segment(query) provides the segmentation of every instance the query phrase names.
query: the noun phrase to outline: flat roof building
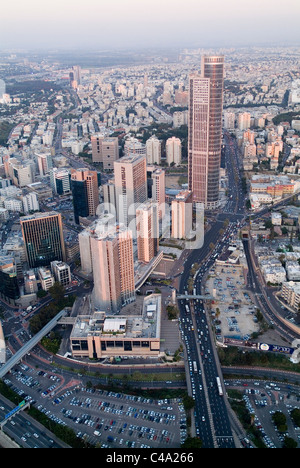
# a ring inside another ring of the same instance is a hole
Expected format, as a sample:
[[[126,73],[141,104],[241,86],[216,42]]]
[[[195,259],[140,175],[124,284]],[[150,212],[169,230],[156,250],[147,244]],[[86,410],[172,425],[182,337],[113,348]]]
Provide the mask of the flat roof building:
[[[78,316],[71,333],[70,337],[72,353],[73,357],[87,357],[91,359],[98,359],[107,357],[130,356],[158,356],[160,352],[161,303],[161,294],[153,294],[144,299],[141,315],[131,315],[111,317],[103,312],[96,312],[91,316]]]

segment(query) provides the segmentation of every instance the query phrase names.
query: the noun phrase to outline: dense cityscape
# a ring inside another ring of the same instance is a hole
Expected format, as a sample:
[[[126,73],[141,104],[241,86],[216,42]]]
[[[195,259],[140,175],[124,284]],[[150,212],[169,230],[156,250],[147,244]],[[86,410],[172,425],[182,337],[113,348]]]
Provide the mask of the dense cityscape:
[[[190,46],[140,49],[48,50],[1,48],[0,57],[0,448],[108,448],[106,462],[195,462],[194,451],[200,448],[300,448],[300,67],[300,46],[263,45],[208,47]]]

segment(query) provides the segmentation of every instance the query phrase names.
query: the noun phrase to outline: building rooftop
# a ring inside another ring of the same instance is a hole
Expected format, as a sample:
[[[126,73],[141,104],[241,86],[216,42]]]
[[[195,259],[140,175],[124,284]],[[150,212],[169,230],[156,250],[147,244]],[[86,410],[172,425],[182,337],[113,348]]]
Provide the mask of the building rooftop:
[[[152,294],[144,299],[142,310],[140,315],[114,316],[106,316],[104,312],[96,312],[92,315],[79,315],[76,320],[71,334],[71,338],[81,338],[96,335],[114,336],[114,339],[121,338],[160,338],[161,308],[161,295],[157,294]]]

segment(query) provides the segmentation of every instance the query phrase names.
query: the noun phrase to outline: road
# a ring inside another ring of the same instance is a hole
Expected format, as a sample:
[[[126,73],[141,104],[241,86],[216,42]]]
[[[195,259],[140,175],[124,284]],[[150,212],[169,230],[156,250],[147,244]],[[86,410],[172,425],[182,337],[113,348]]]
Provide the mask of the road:
[[[260,280],[256,272],[250,250],[249,241],[244,239],[243,244],[248,266],[248,286],[252,293],[256,301],[258,307],[261,311],[265,319],[271,325],[278,331],[282,337],[286,338],[287,342],[290,343],[295,339],[300,337],[300,335],[293,331],[286,325],[280,320],[279,316],[276,312],[276,308],[271,305],[271,296],[267,296],[266,290],[263,283]]]
[[[222,380],[222,375],[205,306],[202,300],[188,301],[183,299],[179,301],[181,324],[181,335],[186,347],[187,363],[190,378],[189,383],[192,395],[195,401],[194,416],[196,434],[202,441],[204,448],[235,448],[236,444],[233,436],[225,391],[220,396],[217,384],[217,376]],[[179,294],[185,294],[192,266],[197,263],[200,267],[194,278],[194,292],[198,295],[204,294],[203,286],[208,272],[215,260],[229,244],[231,237],[235,236],[244,219],[244,193],[239,168],[238,150],[235,142],[226,135],[225,155],[228,175],[228,202],[221,212],[217,214],[214,218],[210,218],[210,228],[205,235],[203,247],[192,252],[186,261],[182,275],[179,290]]]

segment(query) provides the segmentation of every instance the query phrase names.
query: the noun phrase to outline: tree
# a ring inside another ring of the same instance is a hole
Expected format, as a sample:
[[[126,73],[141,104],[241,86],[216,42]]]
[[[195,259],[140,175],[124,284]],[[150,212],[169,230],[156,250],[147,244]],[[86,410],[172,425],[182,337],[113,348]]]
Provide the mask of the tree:
[[[195,407],[195,401],[191,396],[187,395],[184,398],[183,396],[183,401],[184,409],[187,411]]]
[[[49,292],[55,303],[59,304],[59,303],[63,302],[65,293],[65,290],[63,286],[59,282],[55,282],[53,286],[50,289],[49,287]]]
[[[297,441],[291,438],[286,436],[283,443],[282,448],[297,448],[298,444]]]
[[[187,438],[183,444],[180,446],[183,448],[202,448],[202,442],[199,438],[195,437],[187,437]]]

